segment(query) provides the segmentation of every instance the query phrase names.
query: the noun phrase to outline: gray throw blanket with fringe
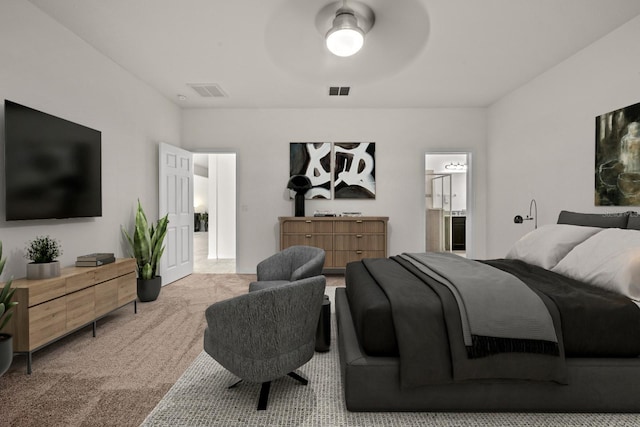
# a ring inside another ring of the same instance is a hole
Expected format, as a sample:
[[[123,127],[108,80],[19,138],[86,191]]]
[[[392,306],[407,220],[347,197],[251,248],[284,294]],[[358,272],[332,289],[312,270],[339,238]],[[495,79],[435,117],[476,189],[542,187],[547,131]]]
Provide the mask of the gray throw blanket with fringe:
[[[422,272],[448,288],[454,296],[459,307],[464,341],[469,358],[476,358],[501,353],[535,353],[551,355],[559,355],[558,341],[552,318],[541,298],[517,277],[493,267],[449,253],[405,253],[400,256]]]

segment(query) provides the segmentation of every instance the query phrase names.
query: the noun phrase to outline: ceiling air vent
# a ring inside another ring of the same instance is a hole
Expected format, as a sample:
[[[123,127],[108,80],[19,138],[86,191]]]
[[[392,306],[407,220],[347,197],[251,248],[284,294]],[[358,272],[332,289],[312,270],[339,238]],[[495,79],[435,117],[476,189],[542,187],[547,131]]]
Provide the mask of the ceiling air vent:
[[[329,95],[332,96],[348,96],[350,91],[350,87],[344,86],[343,87],[337,86],[333,86],[329,88]]]
[[[192,88],[202,97],[227,97],[227,95],[221,88],[218,84],[187,84]]]

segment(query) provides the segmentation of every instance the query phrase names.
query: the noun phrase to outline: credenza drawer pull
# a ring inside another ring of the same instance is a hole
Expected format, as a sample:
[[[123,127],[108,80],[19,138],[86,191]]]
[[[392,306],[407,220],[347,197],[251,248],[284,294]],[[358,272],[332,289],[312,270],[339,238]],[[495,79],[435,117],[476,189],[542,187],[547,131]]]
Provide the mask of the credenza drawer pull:
[[[361,238],[364,236],[362,234],[358,234],[357,233],[356,238]]]
[[[310,238],[313,236],[310,234],[305,235],[306,238]]]
[[[305,220],[305,223],[310,223],[313,221],[309,220]]]
[[[357,249],[356,254],[361,254],[364,252],[362,250],[358,250]]]
[[[363,223],[363,220],[356,220],[356,223]]]

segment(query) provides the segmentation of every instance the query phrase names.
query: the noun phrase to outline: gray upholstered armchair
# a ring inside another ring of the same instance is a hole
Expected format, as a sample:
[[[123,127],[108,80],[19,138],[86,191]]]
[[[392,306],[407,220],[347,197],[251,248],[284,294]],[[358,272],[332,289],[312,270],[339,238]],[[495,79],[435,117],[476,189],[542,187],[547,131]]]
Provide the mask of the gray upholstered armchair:
[[[270,384],[272,380],[288,375],[307,385],[307,380],[293,372],[312,358],[315,347],[315,335],[323,299],[326,281],[324,276],[314,276],[285,284],[249,293],[211,305],[204,311],[208,326],[204,334],[204,350],[224,367],[243,381],[262,383],[258,409],[266,409]]]
[[[304,278],[311,277],[322,274],[322,271],[325,259],[325,250],[315,247],[298,245],[287,248],[271,256],[260,262],[257,266],[257,281],[250,283],[249,291],[253,291],[275,286]]]

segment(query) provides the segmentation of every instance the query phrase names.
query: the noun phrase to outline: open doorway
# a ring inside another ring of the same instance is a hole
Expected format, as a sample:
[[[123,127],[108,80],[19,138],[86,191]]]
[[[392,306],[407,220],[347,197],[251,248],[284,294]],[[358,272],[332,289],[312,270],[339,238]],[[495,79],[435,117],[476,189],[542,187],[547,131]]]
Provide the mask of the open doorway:
[[[194,153],[194,258],[194,273],[224,274],[236,272],[236,153]]]
[[[426,251],[431,252],[453,252],[462,256],[467,256],[468,252],[467,238],[470,213],[468,206],[468,169],[470,161],[470,153],[426,153],[425,158],[425,187]]]

